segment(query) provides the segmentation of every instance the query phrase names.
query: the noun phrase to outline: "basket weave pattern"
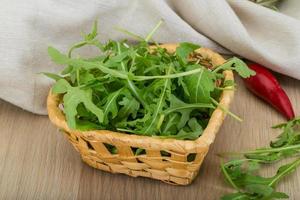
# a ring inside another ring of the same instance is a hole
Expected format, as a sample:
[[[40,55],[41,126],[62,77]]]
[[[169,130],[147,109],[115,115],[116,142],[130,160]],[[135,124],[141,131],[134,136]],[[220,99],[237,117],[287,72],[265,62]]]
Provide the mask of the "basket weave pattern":
[[[114,173],[123,173],[134,177],[141,176],[160,180],[171,184],[186,185],[192,182],[199,170],[204,158],[208,151],[210,145],[214,140],[215,136],[219,129],[224,119],[225,115],[222,109],[218,108],[214,111],[208,124],[202,135],[197,140],[191,141],[187,141],[172,139],[162,139],[155,137],[137,135],[133,135],[104,130],[85,131],[71,130],[67,125],[64,114],[59,107],[61,100],[61,96],[55,95],[50,91],[47,101],[47,105],[49,117],[52,122],[63,131],[71,143],[81,155],[83,161],[95,168]],[[209,60],[214,67],[222,64],[226,61],[220,55],[206,48],[201,48],[195,51],[205,61]],[[220,105],[227,109],[233,97],[233,90],[224,90],[221,96]],[[166,44],[161,46],[165,48],[170,52],[174,52],[177,46],[176,44]],[[225,80],[233,80],[233,75],[231,71],[224,71]],[[141,155],[134,155],[135,148],[145,149],[145,153]],[[107,147],[109,145],[113,145],[117,150],[116,154],[111,154]],[[193,157],[191,160],[187,157]]]

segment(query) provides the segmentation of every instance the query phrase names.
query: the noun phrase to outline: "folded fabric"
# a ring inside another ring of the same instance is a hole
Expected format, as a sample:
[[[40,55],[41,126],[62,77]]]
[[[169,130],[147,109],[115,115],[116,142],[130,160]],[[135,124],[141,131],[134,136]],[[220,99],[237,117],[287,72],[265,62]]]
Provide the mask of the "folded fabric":
[[[99,19],[99,30],[101,40],[126,38],[127,36],[114,29],[116,27],[121,27],[141,35],[146,35],[161,18],[166,21],[157,32],[154,37],[157,42],[168,43],[187,41],[194,42],[224,54],[236,54],[262,64],[278,72],[300,80],[300,16],[295,15],[293,11],[298,11],[300,7],[300,2],[296,0],[285,1],[283,7],[284,12],[292,15],[292,17],[257,5],[246,0],[189,0],[185,1],[175,0],[148,0],[143,1],[137,0],[106,0],[98,1],[94,0],[88,1],[79,0],[75,1],[69,0],[43,0],[11,1],[5,0],[0,2],[0,62],[0,98],[32,112],[40,114],[46,114],[46,97],[52,82],[38,72],[58,72],[63,68],[51,62],[47,54],[48,45],[54,46],[65,52],[71,44],[80,40],[80,31],[89,31],[94,19]],[[96,52],[90,48],[84,48],[83,53],[88,55]]]

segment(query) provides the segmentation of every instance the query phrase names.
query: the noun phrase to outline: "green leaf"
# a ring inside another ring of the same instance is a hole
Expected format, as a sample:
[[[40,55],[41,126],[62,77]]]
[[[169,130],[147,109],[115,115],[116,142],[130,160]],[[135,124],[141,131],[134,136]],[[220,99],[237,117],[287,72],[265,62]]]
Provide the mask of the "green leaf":
[[[94,114],[96,115],[100,123],[102,123],[104,118],[104,114],[102,110],[103,109],[98,108],[92,101],[92,95],[91,90],[81,90],[80,88],[74,87],[69,87],[66,94],[65,94],[63,98],[64,108],[64,112],[66,116],[67,122],[69,126],[72,130],[76,128],[76,122],[77,108],[80,103],[83,103],[86,108]]]
[[[251,200],[251,198],[247,195],[243,193],[238,192],[236,193],[228,194],[221,197],[221,200]]]
[[[85,70],[82,70],[77,78],[78,79],[79,77],[79,80],[76,81],[79,81],[80,85],[82,85],[90,83],[93,81],[97,81],[96,80],[93,74]]]
[[[108,124],[108,123],[110,119],[114,119],[117,116],[118,112],[118,106],[117,99],[123,90],[123,88],[120,89],[108,95],[105,105],[103,106],[104,110],[104,124]]]
[[[178,47],[176,49],[176,54],[180,60],[184,63],[187,63],[187,59],[189,54],[193,52],[195,50],[199,48],[200,48],[200,46],[192,43],[184,42],[182,43],[180,43]]]
[[[56,49],[55,48],[50,46],[49,48],[48,46],[48,54],[52,60],[53,61],[58,64],[67,64],[68,57],[65,55],[61,53]]]
[[[188,122],[188,124],[189,130],[187,130],[181,129],[178,134],[174,135],[170,135],[165,137],[166,138],[172,138],[180,140],[187,140],[185,139],[194,140],[196,139],[202,134],[203,130],[201,126],[197,121],[195,118],[191,118]]]
[[[162,136],[172,135],[170,134],[178,132],[177,129],[177,124],[179,123],[180,119],[180,115],[177,113],[172,113],[167,116],[165,116],[165,120],[162,126],[161,133]]]
[[[146,154],[145,153],[145,149],[139,148],[137,148],[135,154],[136,155]]]
[[[246,185],[245,188],[247,191],[253,194],[259,194],[263,196],[270,196],[273,192],[273,188],[267,185],[259,184],[248,184],[250,185]]]
[[[171,94],[169,99],[170,103],[170,107],[164,111],[165,115],[167,115],[173,112],[184,112],[188,110],[193,111],[191,110],[197,109],[210,108],[214,108],[214,106],[212,104],[208,103],[203,103],[189,104],[184,102],[180,100],[175,96],[172,94]]]
[[[52,92],[55,94],[59,94],[66,93],[71,86],[70,85],[65,79],[61,79],[59,80],[54,84],[52,88]]]
[[[128,116],[132,116],[132,118],[136,118],[137,113],[140,107],[140,103],[131,96],[130,97],[126,96],[118,103],[122,106],[119,111],[118,115],[118,119],[128,118]]]
[[[235,70],[241,77],[246,78],[251,77],[249,76],[254,76],[256,73],[252,70],[249,68],[248,67],[242,60],[237,58],[234,58],[229,61],[230,62],[234,63],[233,64],[233,70]]]
[[[171,94],[169,98],[170,103],[170,107],[164,111],[165,115],[166,115],[175,111],[180,113],[181,115],[180,119],[177,125],[177,128],[180,129],[184,126],[185,126],[186,122],[190,119],[190,114],[192,111],[194,107],[190,108],[188,108],[187,104],[182,101],[176,97],[177,96]],[[178,109],[180,108],[186,108],[184,109]]]
[[[66,75],[71,73],[74,69],[73,66],[70,65],[66,67],[61,73],[62,75]]]
[[[122,62],[127,56],[131,54],[131,52],[128,51],[121,53],[118,55],[110,57],[110,59],[104,64],[109,67],[109,66],[116,65],[118,63]]]
[[[158,118],[160,113],[161,113],[163,105],[165,104],[165,100],[167,91],[170,86],[170,81],[169,79],[165,79],[164,81],[163,79],[162,91],[158,100],[157,104],[154,105],[155,107],[154,111],[153,109],[152,119],[147,122],[146,121],[145,127],[140,131],[146,134],[151,134],[151,132],[155,131],[156,123],[157,123],[159,119]],[[171,70],[171,68],[170,66],[166,74],[170,74]],[[155,87],[154,88],[155,90]]]
[[[141,129],[143,128],[145,123],[151,119],[151,113],[149,112],[147,112],[144,116],[140,118],[135,118],[137,119],[129,121],[125,121],[117,122],[116,125],[117,129],[120,130],[125,131],[125,128],[123,127],[136,127],[136,129]],[[142,134],[141,132],[137,131],[133,131],[134,132],[134,133],[141,134]],[[133,132],[129,129],[126,129],[126,133],[129,130],[131,132]]]
[[[286,194],[281,192],[274,192],[270,195],[270,199],[287,199],[290,197]]]
[[[96,38],[97,34],[98,34],[97,31],[98,33],[97,28],[98,22],[99,21],[95,20],[91,31],[89,34],[85,35],[84,36],[85,41],[91,41]]]
[[[42,74],[48,77],[49,78],[54,79],[52,80],[59,81],[61,79],[63,79],[63,77],[59,75],[52,73],[43,72]]]
[[[214,71],[215,73],[220,71],[221,70],[233,70],[237,72],[242,78],[247,78],[256,74],[255,71],[254,71],[249,68],[248,67],[246,63],[240,59],[235,57],[234,57],[230,59],[225,63],[221,65],[214,69]]]
[[[199,74],[195,74],[190,76],[184,77],[184,81],[188,87],[188,89],[190,96],[188,97],[190,102],[193,103],[209,103],[211,102],[210,98],[211,94],[215,87],[215,82],[214,84],[215,77],[210,71],[204,68],[202,68],[202,70]],[[186,69],[190,70],[195,69],[200,67],[196,65],[197,66],[190,66]]]
[[[99,130],[104,128],[103,127],[96,123],[90,122],[91,121],[77,119],[76,122],[76,129],[83,131],[95,130],[95,129]]]
[[[282,166],[279,168],[276,174],[273,178],[271,182],[268,184],[271,186],[275,185],[280,180],[284,177],[288,175],[294,171],[295,171],[298,166],[299,168],[300,162],[300,158],[292,162]]]

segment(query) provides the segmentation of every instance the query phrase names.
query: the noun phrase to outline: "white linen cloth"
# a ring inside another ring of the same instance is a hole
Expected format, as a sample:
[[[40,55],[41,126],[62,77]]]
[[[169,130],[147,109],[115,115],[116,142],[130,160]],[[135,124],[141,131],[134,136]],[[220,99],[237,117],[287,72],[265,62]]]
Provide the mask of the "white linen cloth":
[[[113,29],[115,27],[122,27],[140,35],[146,35],[161,18],[166,21],[157,32],[154,37],[156,41],[164,43],[187,41],[197,43],[210,48],[221,53],[230,54],[236,54],[262,64],[276,71],[300,80],[300,2],[296,0],[285,1],[281,10],[284,14],[259,6],[246,0],[150,0],[58,0],[1,0],[0,5],[0,98],[34,113],[46,114],[46,98],[51,81],[38,72],[57,72],[62,69],[51,62],[47,54],[47,46],[51,45],[65,52],[71,44],[81,40],[80,31],[89,31],[95,18],[99,19],[100,38],[104,41],[108,39],[120,39],[127,36]],[[88,55],[93,50],[86,48],[84,52]]]

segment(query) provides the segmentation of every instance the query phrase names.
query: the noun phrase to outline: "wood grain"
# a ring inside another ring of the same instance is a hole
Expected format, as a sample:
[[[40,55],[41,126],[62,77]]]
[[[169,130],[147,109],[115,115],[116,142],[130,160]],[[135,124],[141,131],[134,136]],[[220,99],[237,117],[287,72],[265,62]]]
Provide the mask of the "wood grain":
[[[223,194],[232,190],[223,181],[219,168],[220,159],[215,154],[219,152],[245,150],[266,145],[276,135],[269,127],[284,120],[279,114],[267,105],[250,94],[243,85],[239,84],[231,110],[243,118],[245,122],[239,123],[228,116],[206,158],[198,176],[191,186],[174,186],[146,178],[134,178],[123,175],[106,173],[92,168],[81,162],[80,157],[63,135],[52,125],[46,116],[40,116],[32,114],[5,102],[0,100],[0,199],[128,199],[198,199],[213,200],[218,199]],[[280,75],[280,81],[290,97],[295,109],[296,113],[300,113],[300,81],[285,77]],[[280,184],[278,190],[287,192],[292,200],[300,198],[300,170],[298,170]],[[264,173],[271,175],[275,171],[267,168]]]

